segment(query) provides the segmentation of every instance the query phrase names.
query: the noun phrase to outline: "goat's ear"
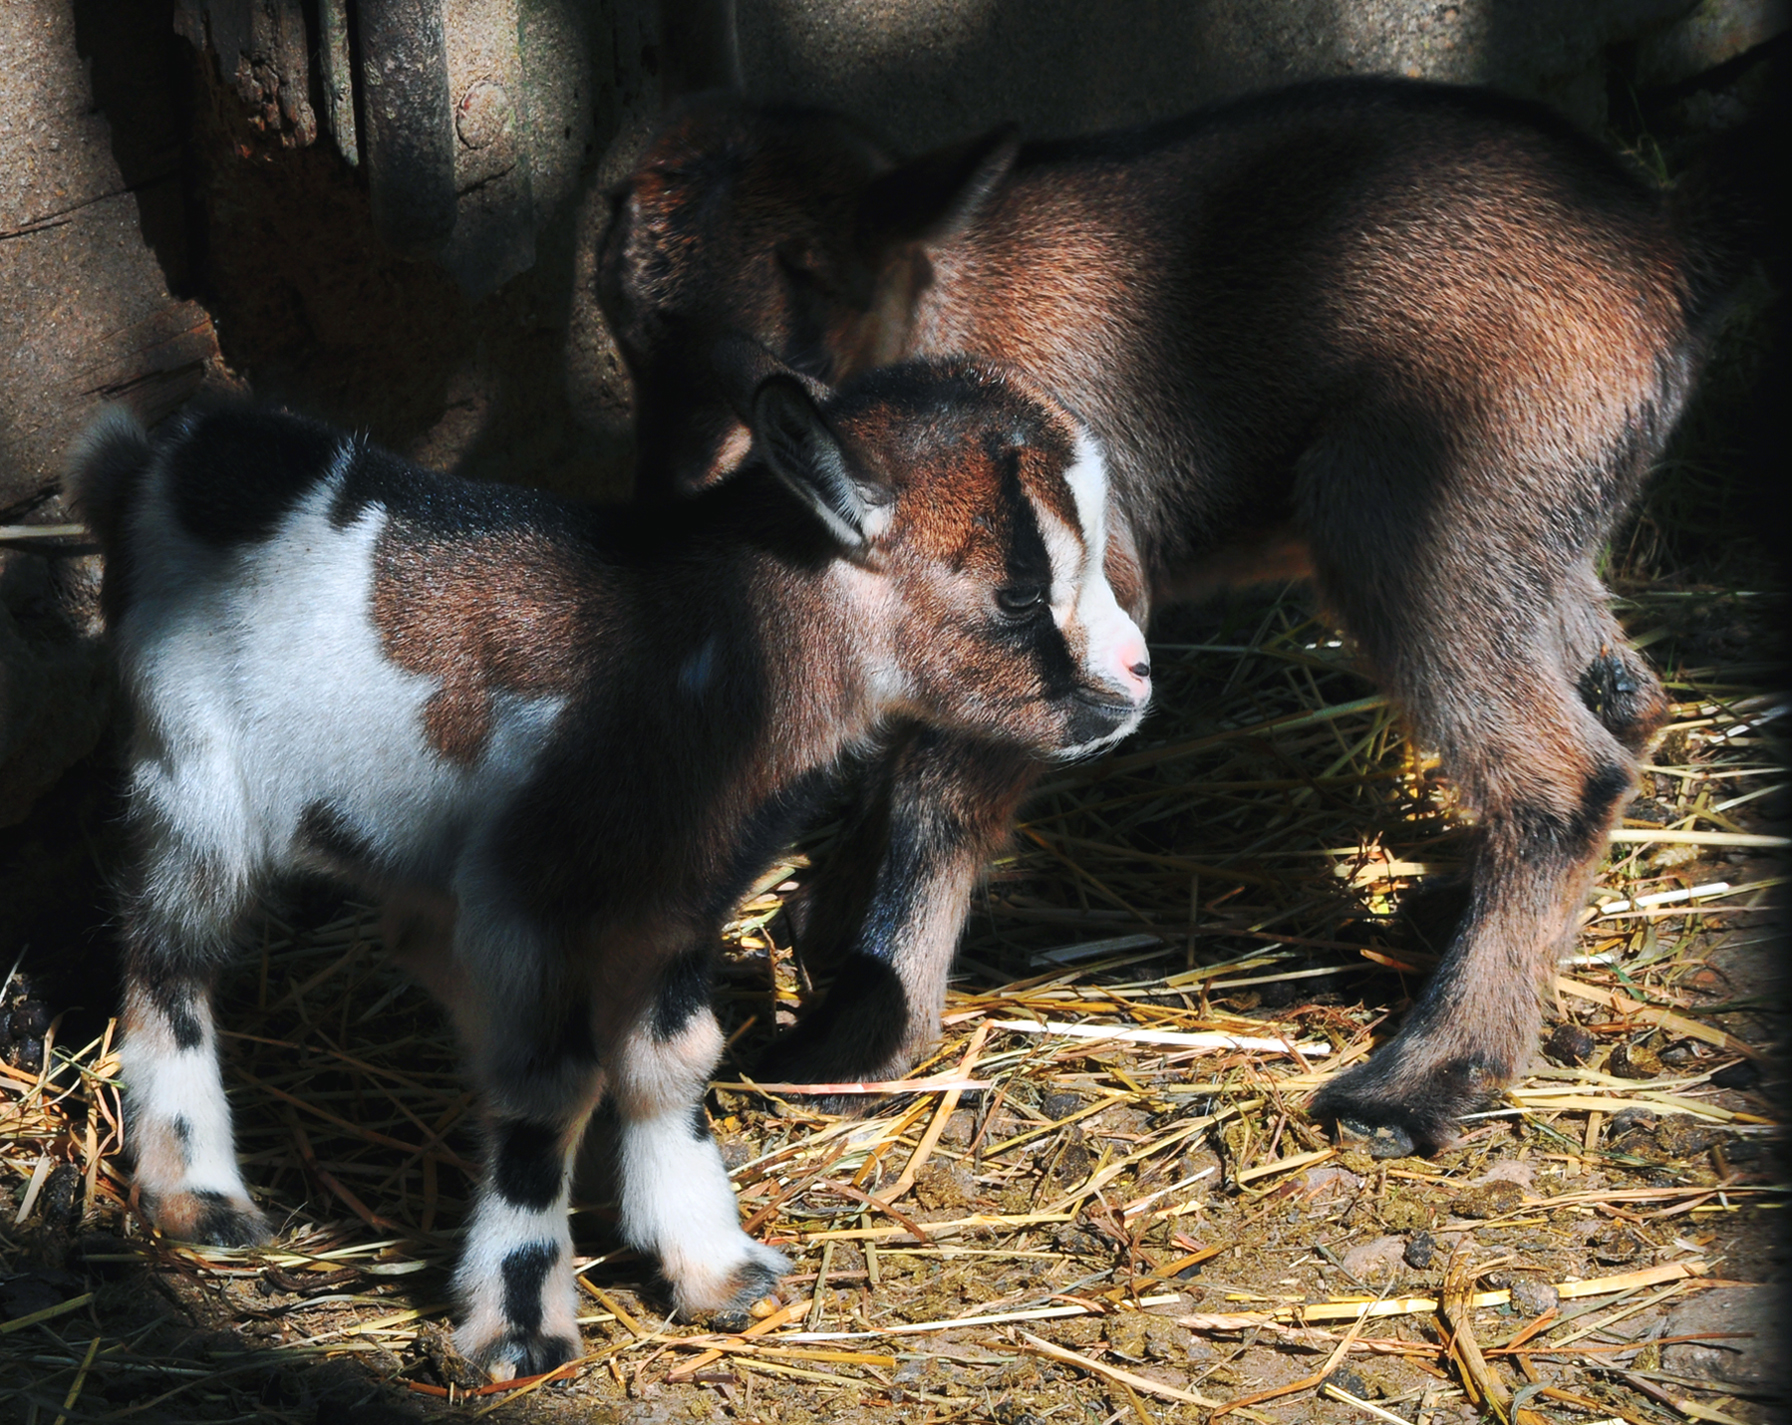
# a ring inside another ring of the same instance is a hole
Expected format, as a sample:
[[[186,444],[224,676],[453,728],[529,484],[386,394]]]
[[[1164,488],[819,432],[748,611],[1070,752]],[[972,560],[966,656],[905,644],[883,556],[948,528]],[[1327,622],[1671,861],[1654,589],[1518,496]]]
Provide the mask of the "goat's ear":
[[[858,232],[869,255],[894,243],[945,241],[968,228],[1009,175],[1019,149],[1018,126],[1009,122],[977,137],[944,147],[902,164],[871,181],[860,201]]]
[[[756,438],[774,474],[815,512],[847,553],[863,553],[884,524],[885,502],[874,498],[874,491],[854,477],[846,451],[801,381],[793,373],[783,372],[763,380],[754,396],[751,424]]]
[[[710,370],[719,392],[742,423],[756,428],[756,398],[762,385],[774,375],[795,376],[788,367],[764,345],[745,335],[732,333],[717,340],[710,350]]]

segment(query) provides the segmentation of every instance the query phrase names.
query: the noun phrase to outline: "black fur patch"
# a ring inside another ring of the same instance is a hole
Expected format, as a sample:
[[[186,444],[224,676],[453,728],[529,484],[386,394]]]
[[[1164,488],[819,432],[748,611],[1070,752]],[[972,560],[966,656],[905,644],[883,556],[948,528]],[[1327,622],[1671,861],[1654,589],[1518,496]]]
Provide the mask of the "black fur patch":
[[[344,530],[356,522],[369,507],[378,506],[399,514],[425,534],[443,537],[466,536],[523,528],[563,533],[577,525],[583,531],[590,512],[536,491],[468,480],[421,468],[380,447],[358,441],[333,500],[329,517],[333,527]],[[610,523],[606,509],[602,523]]]
[[[693,1118],[692,1122],[693,1136],[697,1141],[701,1142],[710,1138],[711,1132],[709,1118],[704,1104],[700,1101],[693,1105]]]
[[[190,1165],[191,1159],[190,1153],[192,1133],[191,1125],[188,1119],[183,1116],[176,1116],[170,1122],[169,1126],[180,1147],[183,1162]]]
[[[188,978],[143,972],[139,966],[133,964],[130,976],[143,988],[155,1011],[163,1017],[179,1050],[190,1051],[201,1047],[204,1041],[203,1026],[193,1003],[202,992],[201,987]]]
[[[294,506],[327,474],[344,437],[324,426],[286,414],[244,407],[226,407],[194,418],[169,453],[167,487],[178,520],[190,533],[208,544],[224,548],[265,541]]]
[[[1570,833],[1580,844],[1590,842],[1602,832],[1615,804],[1631,787],[1630,773],[1621,766],[1608,764],[1596,768],[1588,777],[1583,787],[1581,805],[1570,824]]]
[[[550,1126],[525,1120],[507,1120],[496,1126],[492,1138],[492,1180],[497,1192],[509,1203],[541,1212],[552,1206],[559,1196],[564,1171],[559,1132]]]
[[[652,1032],[657,1040],[665,1042],[675,1038],[693,1018],[709,1006],[712,994],[713,955],[706,949],[684,951],[674,958],[665,971],[655,996],[652,1014]]]
[[[1011,458],[1003,462],[1000,493],[1010,513],[1007,547],[1004,552],[1005,574],[1011,587],[1042,586],[1049,590],[1053,576],[1051,561],[1031,503],[1020,482],[1017,462]],[[1043,602],[1034,616],[1013,626],[1014,637],[1025,640],[1034,649],[1046,696],[1053,698],[1068,696],[1077,687],[1077,668],[1062,634]]]
[[[1578,681],[1577,689],[1584,704],[1609,727],[1614,718],[1627,719],[1626,709],[1634,703],[1639,686],[1627,665],[1620,659],[1607,652],[1593,659],[1583,671]]]
[[[924,826],[911,816],[892,814],[889,819],[886,848],[876,888],[866,915],[859,943],[861,949],[879,957],[893,957],[900,932],[913,920],[913,904],[921,887],[927,884],[933,846]],[[949,838],[958,828],[946,827]]]
[[[901,978],[885,959],[856,952],[845,957],[827,997],[774,1045],[759,1069],[764,1081],[821,1082],[853,1080],[864,1076],[869,1065],[886,1064],[896,1056],[908,1023],[909,999]],[[829,1104],[830,1111],[861,1113],[870,1105],[858,1096],[839,1104]]]
[[[203,1027],[189,999],[175,1000],[169,1007],[168,1017],[172,1034],[179,1049],[188,1051],[200,1048],[204,1041]]]
[[[533,1243],[510,1252],[503,1260],[500,1270],[503,1281],[505,1317],[520,1334],[538,1332],[543,1319],[542,1288],[558,1256],[557,1247],[548,1243]]]
[[[375,855],[372,845],[346,818],[339,810],[322,801],[313,801],[304,808],[300,818],[297,834],[299,840],[308,848],[348,867],[368,868],[375,862]]]
[[[193,1229],[195,1240],[222,1246],[250,1246],[262,1241],[264,1235],[260,1225],[254,1218],[231,1203],[225,1195],[214,1190],[200,1189],[191,1193],[195,1199],[207,1205],[196,1221]]]

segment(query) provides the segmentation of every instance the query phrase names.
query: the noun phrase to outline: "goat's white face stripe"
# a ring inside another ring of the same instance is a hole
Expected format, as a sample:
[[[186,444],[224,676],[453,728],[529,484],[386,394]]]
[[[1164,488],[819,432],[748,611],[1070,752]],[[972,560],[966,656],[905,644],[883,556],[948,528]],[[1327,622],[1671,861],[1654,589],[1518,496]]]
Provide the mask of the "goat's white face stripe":
[[[1078,431],[1075,461],[1064,473],[1075,503],[1081,531],[1070,531],[1054,513],[1035,507],[1036,518],[1053,567],[1051,605],[1054,619],[1089,682],[1122,696],[1142,701],[1150,686],[1130,670],[1146,659],[1143,635],[1133,620],[1120,606],[1105,572],[1108,488],[1105,463],[1099,444],[1087,431]]]

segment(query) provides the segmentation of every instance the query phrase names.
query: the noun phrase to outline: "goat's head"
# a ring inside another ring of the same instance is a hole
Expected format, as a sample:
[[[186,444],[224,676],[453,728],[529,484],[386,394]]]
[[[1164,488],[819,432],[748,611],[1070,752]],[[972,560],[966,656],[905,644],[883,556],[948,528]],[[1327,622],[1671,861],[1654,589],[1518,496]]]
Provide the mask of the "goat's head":
[[[773,472],[814,510],[856,568],[849,577],[866,613],[883,621],[875,681],[886,710],[1068,756],[1096,753],[1134,730],[1143,715],[1152,684],[1142,632],[1117,599],[1112,575],[1132,583],[1131,551],[1109,547],[1106,471],[1097,441],[1056,403],[1017,376],[964,360],[910,363],[869,373],[832,394],[783,367],[756,382],[749,411],[758,449]]]
[[[711,344],[732,331],[750,335],[798,371],[833,382],[903,357],[915,299],[926,280],[925,243],[948,236],[969,221],[1008,172],[1016,146],[1008,128],[898,166],[852,122],[826,111],[752,105],[734,95],[710,94],[688,102],[656,137],[631,177],[612,193],[612,214],[599,248],[597,293],[634,381],[642,470],[685,491],[709,483],[731,467],[744,448],[744,435],[707,369]]]

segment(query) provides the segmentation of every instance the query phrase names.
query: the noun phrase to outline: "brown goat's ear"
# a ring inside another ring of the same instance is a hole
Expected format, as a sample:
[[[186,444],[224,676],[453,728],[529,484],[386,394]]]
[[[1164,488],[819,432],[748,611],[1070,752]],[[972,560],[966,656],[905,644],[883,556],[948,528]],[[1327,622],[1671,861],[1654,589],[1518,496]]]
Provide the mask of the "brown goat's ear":
[[[936,242],[950,239],[970,225],[1008,176],[1019,150],[1018,126],[1008,122],[978,137],[944,147],[902,164],[872,181],[861,198],[858,221],[859,240],[865,255],[874,258],[889,245],[912,242]]]
[[[755,424],[755,399],[762,385],[773,375],[795,375],[772,351],[751,337],[734,333],[718,339],[710,349],[710,369],[716,388],[741,422],[751,427]]]
[[[774,474],[813,510],[843,549],[852,554],[864,552],[882,526],[886,501],[876,498],[878,492],[855,477],[845,449],[799,377],[784,371],[763,381],[754,396],[751,424],[756,440]]]

